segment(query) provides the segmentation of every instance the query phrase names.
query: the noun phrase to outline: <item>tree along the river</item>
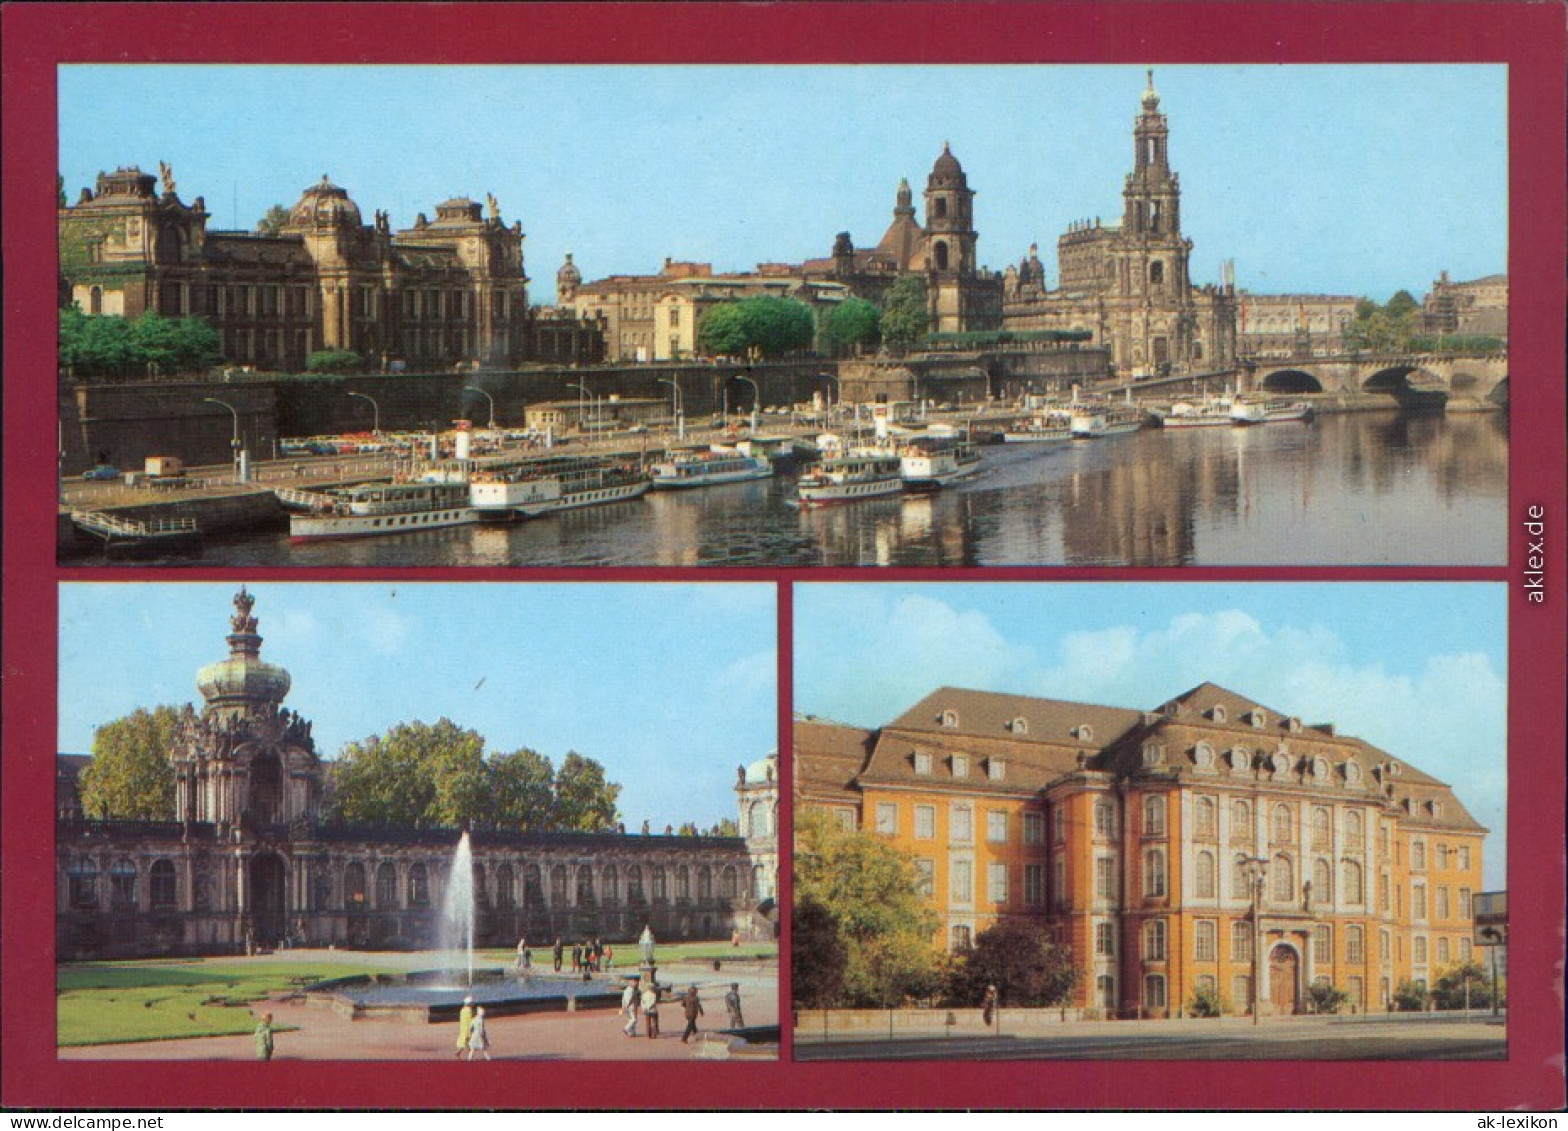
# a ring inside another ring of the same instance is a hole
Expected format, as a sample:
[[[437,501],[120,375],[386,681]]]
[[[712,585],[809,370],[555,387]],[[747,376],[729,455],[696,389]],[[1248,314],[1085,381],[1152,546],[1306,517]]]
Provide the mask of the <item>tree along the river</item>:
[[[776,357],[810,347],[815,337],[815,320],[810,308],[798,301],[770,296],[761,296],[718,304],[707,315],[699,335],[699,344],[706,353],[736,356]]]
[[[79,376],[115,376],[126,377],[199,372],[221,361],[220,340],[216,330],[198,317],[170,318],[148,311],[132,322],[117,315],[86,315],[74,304],[58,312],[59,366]]]
[[[918,342],[926,335],[929,324],[927,309],[927,292],[924,280],[919,275],[906,275],[899,278],[887,292],[880,322],[881,336],[888,344],[900,347],[908,347]]]
[[[856,297],[849,297],[833,308],[824,321],[823,331],[827,344],[858,351],[875,347],[880,342],[882,313],[872,302]]]

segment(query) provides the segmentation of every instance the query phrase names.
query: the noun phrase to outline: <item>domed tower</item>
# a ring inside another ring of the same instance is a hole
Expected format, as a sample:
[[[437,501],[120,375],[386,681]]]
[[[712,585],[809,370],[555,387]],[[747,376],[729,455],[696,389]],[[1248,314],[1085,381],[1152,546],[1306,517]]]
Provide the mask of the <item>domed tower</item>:
[[[582,275],[580,269],[573,263],[573,253],[567,252],[564,263],[559,269],[556,276],[557,290],[557,304],[564,304],[570,302],[575,296],[582,281]]]
[[[372,312],[370,292],[379,288],[380,257],[374,231],[363,223],[360,210],[343,188],[334,185],[324,173],[321,181],[305,189],[281,230],[284,234],[300,236],[315,267],[319,289],[320,349],[372,352],[367,330]]]
[[[948,145],[944,143],[944,149],[934,165],[924,194],[927,244],[926,269],[938,275],[968,275],[974,272],[977,235],[973,228],[973,191],[969,189],[966,177],[958,161],[952,154]]]
[[[778,754],[771,750],[766,756],[746,766],[737,767],[737,784],[740,835],[745,839],[752,869],[750,893],[757,906],[776,900],[779,852],[778,808],[779,804]]]
[[[315,819],[320,803],[322,770],[307,721],[281,705],[292,684],[286,669],[261,660],[257,618],[251,614],[256,600],[242,586],[235,598],[227,658],[199,669],[196,683],[205,703],[199,714],[187,705],[177,726],[171,758],[176,770],[176,812],[182,821],[268,826],[300,819]]]

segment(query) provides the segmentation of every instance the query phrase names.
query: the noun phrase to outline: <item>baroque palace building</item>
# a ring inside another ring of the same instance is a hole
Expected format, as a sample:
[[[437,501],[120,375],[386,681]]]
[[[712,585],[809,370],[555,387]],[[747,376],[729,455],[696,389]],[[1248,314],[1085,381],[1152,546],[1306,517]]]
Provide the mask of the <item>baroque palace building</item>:
[[[281,705],[292,684],[287,670],[262,660],[254,599],[242,588],[236,597],[226,658],[201,669],[196,679],[204,706],[184,709],[169,756],[177,785],[173,812],[159,821],[102,821],[84,817],[75,782],[89,758],[60,755],[57,782],[57,958],[228,952],[279,945],[414,948],[433,946],[459,830],[346,825],[324,820],[327,777],[307,720]],[[741,770],[737,789],[744,837],[597,833],[525,833],[479,828],[470,830],[478,911],[476,938],[482,944],[512,946],[518,938],[634,937],[648,924],[658,938],[723,938],[735,931],[772,933],[777,861],[777,755]]]
[[[1008,330],[1088,330],[1094,344],[1109,348],[1113,365],[1125,377],[1155,376],[1167,372],[1226,370],[1237,354],[1235,290],[1232,284],[1194,286],[1188,271],[1193,242],[1182,234],[1179,175],[1169,166],[1169,129],[1151,73],[1134,126],[1135,162],[1124,183],[1121,225],[1102,225],[1098,219],[1076,223],[1058,239],[1059,286],[1050,290],[1036,246],[1018,265],[1004,272],[1003,327]]]
[[[493,195],[486,206],[462,197],[436,205],[434,221],[420,213],[413,227],[394,232],[387,214],[378,210],[368,225],[347,192],[325,178],[304,190],[277,231],[211,231],[203,197],[181,201],[171,170],[163,165],[161,194],[152,176],[133,166],[98,175],[95,189],[84,188],[76,204],[61,198],[58,219],[62,305],[74,301],[84,313],[136,317],[148,310],[172,317],[199,316],[217,329],[226,362],[268,369],[303,369],[311,352],[350,350],[385,369],[513,366],[534,353],[520,221],[505,225]],[[563,327],[554,325],[547,336],[557,343]]]
[[[1383,1010],[1403,979],[1430,984],[1447,966],[1472,958],[1472,898],[1481,887],[1484,830],[1444,783],[1327,724],[1311,725],[1206,682],[1150,712],[942,687],[879,731],[805,718],[794,723],[796,804],[827,809],[846,827],[876,833],[915,859],[924,890],[943,922],[937,945],[956,952],[1002,918],[1024,915],[1045,921],[1085,975],[1073,1004],[1108,1016],[1177,1017],[1199,989],[1216,990],[1235,1014],[1249,1011],[1257,984],[1263,1014],[1301,1012],[1309,985],[1325,981],[1348,993],[1356,1010]]]

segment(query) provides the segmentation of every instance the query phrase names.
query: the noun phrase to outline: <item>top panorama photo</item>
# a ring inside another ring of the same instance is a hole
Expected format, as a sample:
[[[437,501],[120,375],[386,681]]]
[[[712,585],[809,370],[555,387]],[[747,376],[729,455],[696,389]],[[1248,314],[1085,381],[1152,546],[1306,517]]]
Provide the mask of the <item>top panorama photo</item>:
[[[1503,565],[1509,444],[1506,67],[1487,65],[1267,66],[667,66],[343,67],[70,65],[59,69],[59,560],[74,566],[129,561],[230,566],[844,566]]]

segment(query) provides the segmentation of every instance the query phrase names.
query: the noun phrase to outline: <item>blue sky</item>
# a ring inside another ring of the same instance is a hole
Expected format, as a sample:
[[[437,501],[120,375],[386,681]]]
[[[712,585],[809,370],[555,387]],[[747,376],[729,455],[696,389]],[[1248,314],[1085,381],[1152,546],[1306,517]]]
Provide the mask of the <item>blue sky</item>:
[[[346,744],[417,718],[431,723],[443,715],[484,735],[492,752],[530,746],[558,764],[569,749],[597,759],[624,788],[618,805],[629,828],[694,820],[704,826],[735,815],[735,768],[777,747],[775,588],[768,584],[264,584],[252,585],[265,659],[289,669],[294,683],[286,703],[312,721],[319,751],[331,758]],[[224,658],[235,584],[61,585],[58,749],[88,753],[94,728],[141,706],[200,702],[194,679],[199,666]]]
[[[506,220],[521,219],[536,302],[552,298],[555,271],[570,250],[587,278],[655,271],[666,257],[710,262],[720,271],[826,255],[840,229],[868,247],[886,230],[901,175],[919,192],[944,142],[951,142],[974,190],[981,262],[999,270],[1039,241],[1051,285],[1056,285],[1055,238],[1075,219],[1117,220],[1145,71],[1133,66],[601,66],[385,67],[76,65],[60,68],[60,166],[70,200],[104,168],[171,163],[183,199],[204,196],[215,227],[251,227],[272,203],[290,204],[325,172],[352,193],[366,217],[383,208],[401,228],[449,196],[496,194]],[[1159,66],[1154,78],[1171,125],[1170,160],[1183,179],[1183,229],[1194,242],[1193,281],[1217,282],[1221,260],[1235,259],[1238,284],[1255,292],[1423,293],[1442,269],[1459,280],[1507,270],[1506,68],[1499,65]]]
[[[868,585],[800,584],[795,589],[795,710],[867,727],[884,725],[935,688],[946,685],[1150,710],[1207,679],[1306,722],[1328,722],[1451,784],[1472,814],[1487,828],[1486,884],[1503,888],[1506,845],[1506,597],[1504,585],[1406,582],[1334,584],[1159,583],[1027,583]]]

